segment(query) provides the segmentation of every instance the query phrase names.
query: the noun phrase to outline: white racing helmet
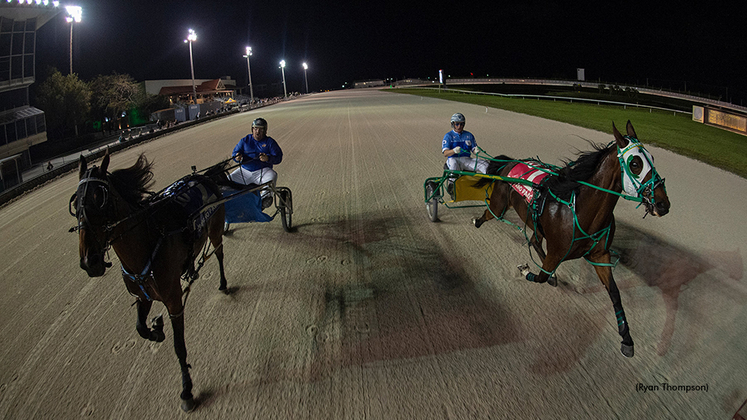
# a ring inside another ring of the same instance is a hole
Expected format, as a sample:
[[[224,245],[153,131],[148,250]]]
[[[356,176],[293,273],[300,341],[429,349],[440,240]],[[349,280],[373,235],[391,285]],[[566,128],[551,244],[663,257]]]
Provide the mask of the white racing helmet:
[[[466,120],[463,114],[459,113],[456,113],[451,116],[451,121],[452,127],[455,122],[467,123],[466,122]]]

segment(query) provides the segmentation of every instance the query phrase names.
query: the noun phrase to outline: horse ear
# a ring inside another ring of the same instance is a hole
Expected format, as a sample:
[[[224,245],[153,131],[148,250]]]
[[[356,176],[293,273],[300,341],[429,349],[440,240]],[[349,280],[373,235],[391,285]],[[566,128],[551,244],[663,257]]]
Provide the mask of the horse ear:
[[[107,171],[108,165],[109,165],[110,159],[109,149],[107,148],[106,152],[103,159],[100,170],[104,175]]]
[[[87,170],[87,163],[84,156],[81,153],[79,163],[79,179],[82,179],[85,174]]]
[[[633,126],[630,120],[628,120],[626,126],[627,135],[633,138],[638,139],[638,138],[633,128]]]
[[[613,135],[614,135],[617,146],[622,149],[623,148],[627,145],[627,141],[623,136],[618,130],[613,121]]]

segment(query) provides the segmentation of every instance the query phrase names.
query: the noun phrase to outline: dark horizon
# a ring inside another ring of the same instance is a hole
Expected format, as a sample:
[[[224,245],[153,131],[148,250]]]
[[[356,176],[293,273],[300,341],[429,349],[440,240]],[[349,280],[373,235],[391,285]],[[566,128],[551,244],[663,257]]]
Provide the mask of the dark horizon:
[[[694,9],[646,4],[644,10],[629,2],[620,10],[606,5],[584,7],[579,2],[570,7],[551,1],[537,1],[507,6],[459,7],[449,10],[428,5],[385,3],[372,7],[363,4],[343,5],[303,2],[254,3],[227,1],[211,4],[187,0],[178,4],[162,2],[98,2],[82,0],[83,20],[73,28],[73,71],[86,81],[100,74],[130,74],[136,81],[164,79],[190,79],[189,47],[183,42],[190,27],[196,31],[198,40],[193,44],[195,79],[210,79],[229,76],[241,87],[248,85],[244,46],[252,46],[251,68],[253,85],[270,84],[282,81],[279,61],[285,59],[288,91],[305,91],[302,63],[307,61],[309,90],[340,89],[344,83],[371,79],[436,78],[440,68],[453,77],[528,77],[576,80],[576,68],[584,68],[587,81],[638,85],[708,94],[743,105],[747,97],[747,81],[743,72],[747,65],[747,56],[742,51],[745,39],[739,20],[746,14],[734,9],[729,13],[710,8]],[[62,12],[39,30],[37,41],[37,74],[40,78],[48,65],[68,74],[70,28]]]

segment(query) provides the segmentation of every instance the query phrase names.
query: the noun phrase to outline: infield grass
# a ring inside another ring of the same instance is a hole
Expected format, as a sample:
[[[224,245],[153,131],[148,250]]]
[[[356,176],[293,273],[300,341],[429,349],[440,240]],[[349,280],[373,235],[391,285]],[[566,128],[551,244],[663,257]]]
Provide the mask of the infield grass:
[[[500,96],[467,94],[423,89],[385,89],[386,91],[455,101],[502,109],[567,123],[608,133],[612,133],[612,121],[623,134],[627,120],[631,121],[644,144],[651,144],[698,160],[747,178],[747,137],[728,131],[692,121],[690,115],[640,108],[544,100],[498,97]]]

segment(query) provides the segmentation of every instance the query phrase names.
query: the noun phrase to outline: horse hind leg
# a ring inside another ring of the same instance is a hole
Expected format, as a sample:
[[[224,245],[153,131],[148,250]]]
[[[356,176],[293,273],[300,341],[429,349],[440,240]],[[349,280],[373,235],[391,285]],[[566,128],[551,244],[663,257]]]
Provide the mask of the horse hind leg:
[[[136,329],[141,337],[150,341],[161,342],[165,340],[165,334],[163,330],[164,325],[162,316],[160,315],[152,319],[152,328],[147,327],[147,317],[150,311],[152,305],[152,301],[143,301],[138,299],[136,303],[137,309],[137,318]]]
[[[225,214],[219,211],[213,218],[211,221],[211,225],[209,231],[209,239],[215,250],[215,254],[219,264],[220,276],[220,281],[219,290],[228,295],[227,281],[225,275],[224,265],[223,238],[223,234]]]
[[[483,214],[480,218],[473,218],[472,221],[475,227],[477,228],[481,227],[482,224],[494,218],[494,217],[490,210],[486,209]]]
[[[505,191],[503,192],[504,186],[500,185],[496,185],[491,195],[489,204],[483,214],[480,218],[473,218],[472,221],[476,228],[478,228],[484,223],[492,219],[496,218],[495,214],[499,214],[501,218],[508,209]]]

